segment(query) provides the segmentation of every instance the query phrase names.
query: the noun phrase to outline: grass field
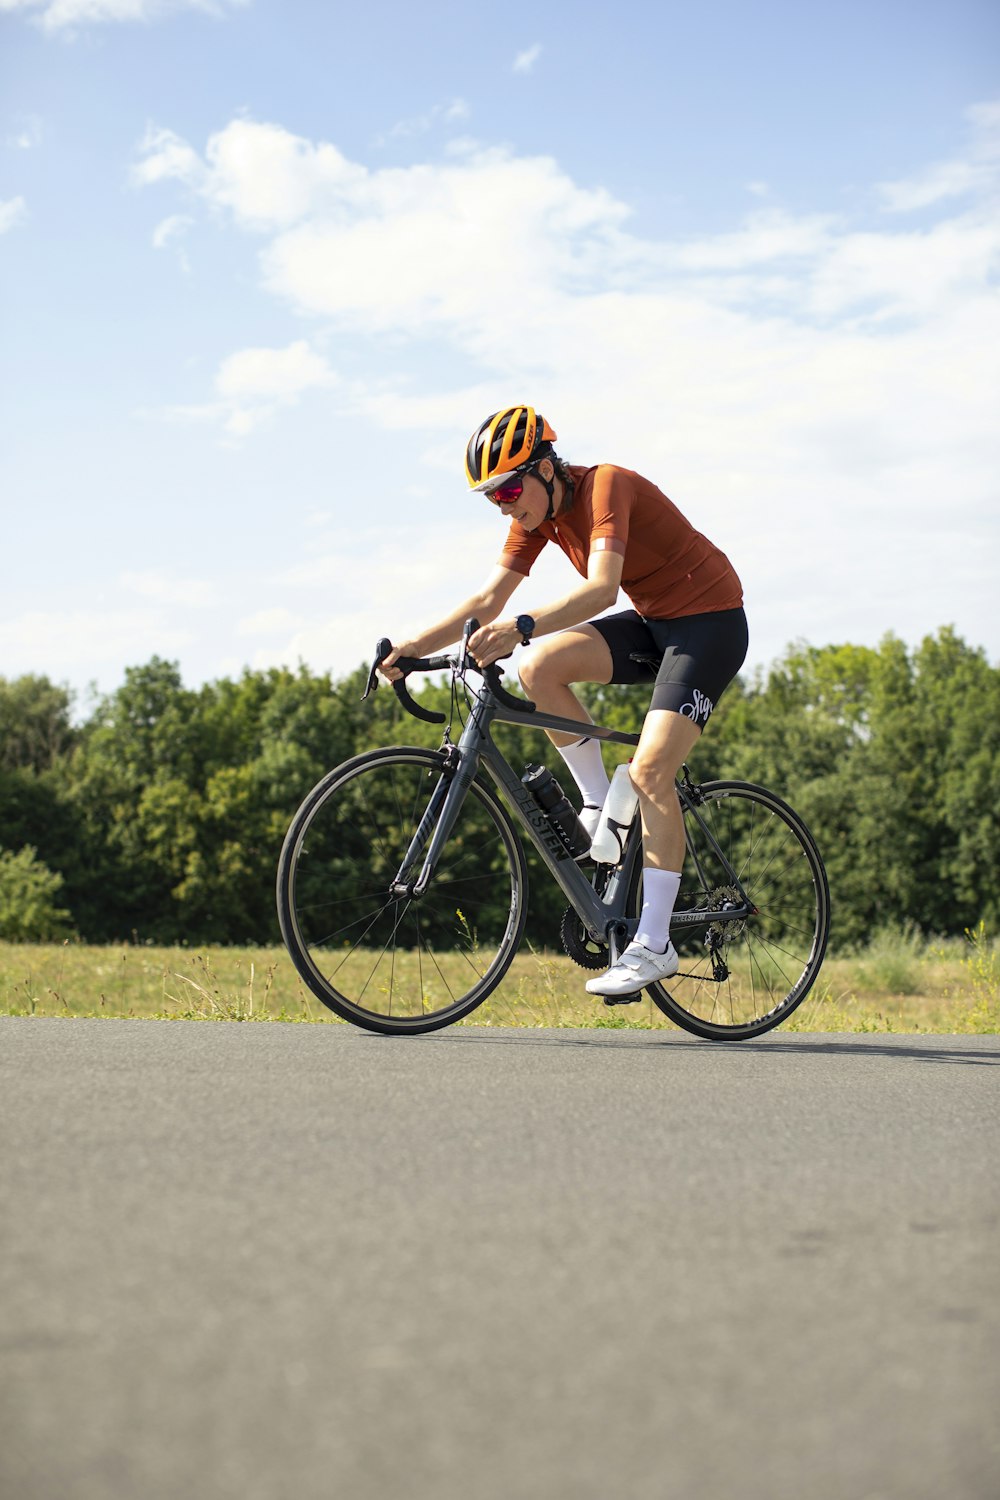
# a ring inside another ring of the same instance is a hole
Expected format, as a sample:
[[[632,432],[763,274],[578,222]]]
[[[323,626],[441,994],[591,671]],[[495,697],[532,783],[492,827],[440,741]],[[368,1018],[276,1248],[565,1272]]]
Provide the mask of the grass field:
[[[0,1014],[75,1017],[111,1017],[294,1021],[341,1024],[303,985],[283,949],[159,947],[137,944],[98,947],[71,943],[31,945],[0,943]],[[785,1025],[786,1030],[838,1032],[1000,1033],[1000,953],[981,928],[968,939],[929,944],[911,935],[883,934],[857,955],[828,959],[811,994]],[[583,992],[585,973],[563,955],[523,951],[499,989],[469,1019],[470,1024],[573,1027],[610,1026],[655,1027],[671,1025],[647,998],[626,1009],[609,1009]]]

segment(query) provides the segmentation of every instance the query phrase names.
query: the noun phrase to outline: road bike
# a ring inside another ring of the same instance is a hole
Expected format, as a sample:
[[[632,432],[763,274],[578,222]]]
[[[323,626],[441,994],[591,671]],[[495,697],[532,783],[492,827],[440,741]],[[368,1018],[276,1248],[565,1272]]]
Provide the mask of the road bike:
[[[403,707],[417,718],[445,725],[439,749],[399,745],[358,754],[329,772],[302,801],[285,837],[277,873],[277,903],[282,936],[297,970],[310,990],[338,1016],[374,1032],[420,1034],[457,1022],[475,1010],[502,981],[523,939],[528,906],[528,872],[523,840],[527,840],[568,901],[558,932],[564,951],[585,969],[606,969],[636,931],[642,896],[642,835],[637,810],[618,865],[596,864],[578,850],[494,742],[494,723],[587,736],[632,747],[639,736],[546,714],[504,688],[498,666],[479,668],[466,647],[477,622],[469,621],[457,654],[400,659],[394,688]],[[676,784],[685,824],[686,848],[681,888],[669,931],[681,961],[676,976],[646,987],[654,1004],[675,1024],[705,1039],[740,1040],[756,1036],[785,1021],[810,991],[822,964],[831,923],[828,882],[816,843],[800,817],[779,797],[763,787],[732,779],[694,783],[686,766]],[[434,713],[408,693],[408,675],[446,671],[451,685],[451,714]],[[364,697],[378,685],[377,667],[392,648],[384,639],[378,645]]]

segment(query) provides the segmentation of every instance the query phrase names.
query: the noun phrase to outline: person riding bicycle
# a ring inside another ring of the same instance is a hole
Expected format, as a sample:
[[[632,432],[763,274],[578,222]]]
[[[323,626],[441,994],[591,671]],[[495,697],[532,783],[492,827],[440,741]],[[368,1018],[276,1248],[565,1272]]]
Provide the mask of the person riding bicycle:
[[[586,722],[590,719],[570,684],[653,682],[652,699],[628,773],[638,794],[643,834],[643,902],[636,935],[611,968],[585,984],[592,995],[630,995],[677,972],[679,959],[668,935],[684,857],[684,827],[674,783],[720,696],[742,667],[749,643],[741,583],[728,557],[693,527],[666,495],[636,472],[613,465],[578,466],[565,463],[555,452],[556,431],[531,406],[515,405],[491,415],[471,434],[466,453],[466,477],[472,491],[485,494],[511,524],[498,563],[479,591],[443,619],[393,649],[381,666],[390,681],[401,674],[392,666],[399,656],[426,656],[455,642],[470,616],[481,622],[468,647],[481,667],[508,657],[518,645],[531,646],[518,671],[525,692],[545,713]],[[561,549],[584,581],[561,599],[510,618],[502,612],[548,542]],[[583,798],[581,818],[591,836],[596,832],[609,783],[598,739],[575,739],[549,731]],[[621,588],[634,608],[606,616]],[[659,669],[633,659],[655,657]]]

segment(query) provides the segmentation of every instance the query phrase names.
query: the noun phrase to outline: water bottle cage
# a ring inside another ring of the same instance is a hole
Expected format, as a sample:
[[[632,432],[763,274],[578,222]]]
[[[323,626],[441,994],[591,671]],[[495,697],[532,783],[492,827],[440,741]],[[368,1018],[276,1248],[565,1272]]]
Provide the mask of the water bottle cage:
[[[617,840],[619,847],[618,857],[613,861],[613,865],[619,865],[624,857],[625,847],[631,825],[631,820],[627,823],[621,823],[609,817],[605,819],[605,825],[614,835]]]

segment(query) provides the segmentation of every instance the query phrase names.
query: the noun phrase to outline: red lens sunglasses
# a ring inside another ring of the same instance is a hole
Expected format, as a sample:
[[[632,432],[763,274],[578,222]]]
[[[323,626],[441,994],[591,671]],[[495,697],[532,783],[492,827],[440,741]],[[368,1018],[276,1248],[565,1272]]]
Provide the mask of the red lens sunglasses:
[[[497,505],[510,503],[519,499],[523,491],[523,479],[519,477],[493,489],[489,495],[491,502]]]

